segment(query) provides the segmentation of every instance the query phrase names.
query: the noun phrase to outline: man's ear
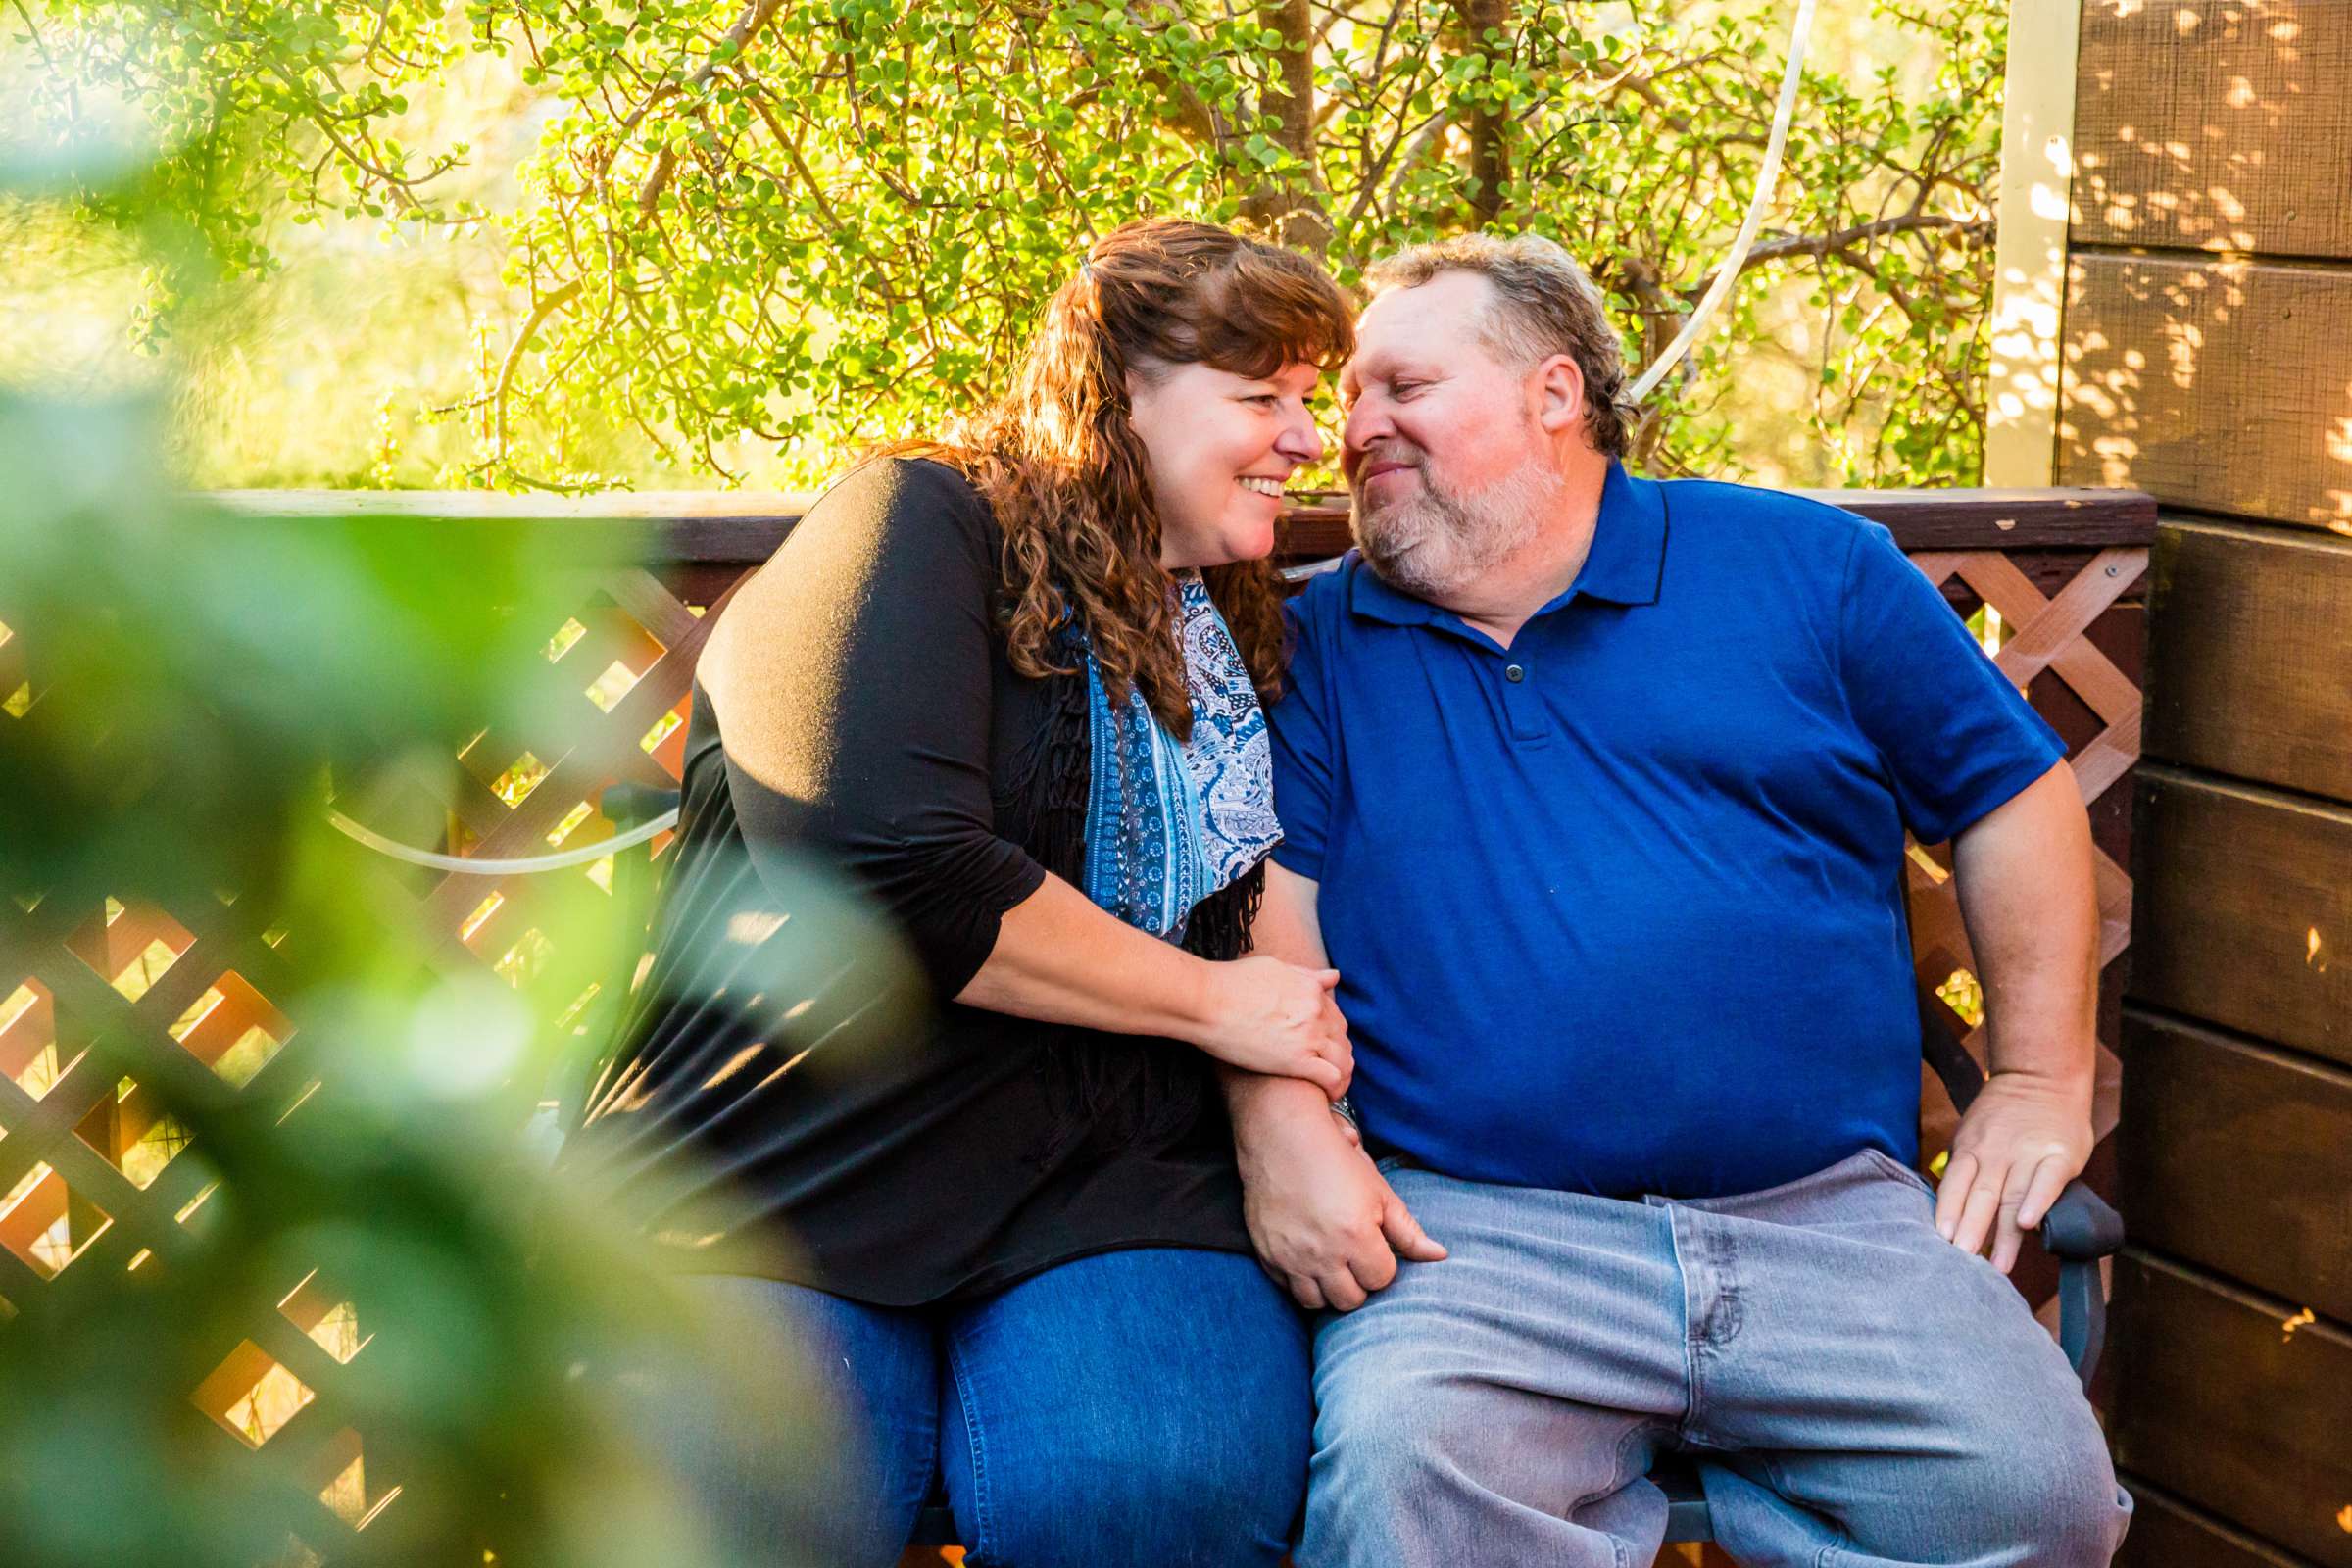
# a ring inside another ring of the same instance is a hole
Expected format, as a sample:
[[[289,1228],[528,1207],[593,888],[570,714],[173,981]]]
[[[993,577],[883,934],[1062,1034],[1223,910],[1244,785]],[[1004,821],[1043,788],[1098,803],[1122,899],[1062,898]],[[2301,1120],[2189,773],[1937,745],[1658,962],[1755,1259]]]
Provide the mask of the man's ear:
[[[1556,353],[1530,369],[1527,383],[1535,416],[1543,429],[1556,435],[1577,426],[1586,414],[1586,388],[1581,370],[1572,357]]]

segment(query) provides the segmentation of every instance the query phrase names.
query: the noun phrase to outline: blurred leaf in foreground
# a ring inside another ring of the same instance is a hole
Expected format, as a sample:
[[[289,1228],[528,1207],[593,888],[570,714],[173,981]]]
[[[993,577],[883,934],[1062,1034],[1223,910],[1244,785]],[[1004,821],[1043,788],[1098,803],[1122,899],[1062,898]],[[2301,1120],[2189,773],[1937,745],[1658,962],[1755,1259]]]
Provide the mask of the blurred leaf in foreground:
[[[671,1477],[659,1434],[692,1424],[723,1430],[717,1404],[787,1418],[790,1451],[755,1457],[816,1478],[836,1447],[787,1344],[767,1342],[719,1369],[701,1363],[708,1328],[603,1218],[545,1191],[517,1154],[517,1134],[559,1051],[581,1047],[445,930],[421,919],[413,882],[323,826],[330,779],[355,797],[386,770],[455,767],[452,747],[475,726],[521,723],[550,625],[577,580],[546,537],[466,537],[407,519],[254,519],[176,495],[159,463],[158,406],[0,394],[0,1560],[19,1568],[139,1561],[201,1568],[318,1562],[719,1565]],[[532,890],[539,924],[569,933],[564,962],[610,972],[637,911],[578,875]],[[124,233],[141,236],[136,174],[119,180]],[[762,1562],[796,1560],[782,1540]]]

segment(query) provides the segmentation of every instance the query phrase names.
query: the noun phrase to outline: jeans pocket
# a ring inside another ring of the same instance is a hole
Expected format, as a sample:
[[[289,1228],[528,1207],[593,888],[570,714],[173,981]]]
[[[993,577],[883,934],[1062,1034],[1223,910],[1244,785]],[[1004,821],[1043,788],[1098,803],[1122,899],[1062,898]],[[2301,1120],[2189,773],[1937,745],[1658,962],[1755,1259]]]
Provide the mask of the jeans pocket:
[[[1375,1161],[1375,1168],[1378,1173],[1385,1177],[1397,1170],[1411,1166],[1413,1162],[1408,1155],[1395,1152],[1382,1156]]]
[[[1935,1197],[1935,1189],[1922,1174],[1874,1147],[1863,1152],[1882,1172],[1932,1199]]]

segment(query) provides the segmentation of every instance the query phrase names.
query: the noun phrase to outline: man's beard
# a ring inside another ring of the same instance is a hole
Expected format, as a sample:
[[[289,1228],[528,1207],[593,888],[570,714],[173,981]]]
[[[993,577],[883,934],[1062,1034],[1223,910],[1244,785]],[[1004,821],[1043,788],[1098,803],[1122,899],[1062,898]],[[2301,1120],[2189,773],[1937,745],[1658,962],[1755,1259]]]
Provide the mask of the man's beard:
[[[1563,483],[1532,451],[1521,466],[1476,493],[1446,488],[1422,459],[1414,494],[1374,511],[1360,482],[1352,485],[1351,532],[1369,564],[1382,579],[1403,592],[1438,604],[1531,541],[1558,509]]]

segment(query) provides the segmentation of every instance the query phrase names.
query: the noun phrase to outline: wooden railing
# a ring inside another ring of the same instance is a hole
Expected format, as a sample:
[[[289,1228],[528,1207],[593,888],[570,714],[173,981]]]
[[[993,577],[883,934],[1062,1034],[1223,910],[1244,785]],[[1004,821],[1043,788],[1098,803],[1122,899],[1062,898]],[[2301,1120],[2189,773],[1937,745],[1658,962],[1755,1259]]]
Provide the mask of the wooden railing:
[[[126,1269],[169,1250],[212,1191],[185,1130],[158,1109],[141,1081],[207,1072],[288,1113],[317,1085],[317,1057],[268,911],[217,905],[168,909],[110,902],[83,910],[0,904],[0,1298],[24,1301],[66,1270]],[[598,803],[611,783],[667,784],[679,773],[690,672],[729,590],[782,541],[804,505],[800,497],[640,495],[570,502],[457,495],[269,493],[221,496],[224,507],[268,518],[395,516],[448,531],[453,552],[494,530],[549,532],[579,574],[569,616],[547,627],[543,662],[515,677],[534,693],[526,720],[449,738],[458,767],[368,794],[376,824],[414,844],[478,858],[523,858],[611,836]],[[2095,825],[2103,938],[2099,1135],[2115,1121],[2117,970],[2130,932],[2129,791],[2117,787],[2137,757],[2143,575],[2155,523],[2153,503],[2132,492],[2054,490],[1822,494],[1885,524],[1964,617],[1990,607],[1985,637],[2001,666],[2065,738]],[[611,861],[530,877],[430,872],[384,864],[381,876],[453,963],[480,965],[531,995],[543,1017],[574,1028],[606,986],[549,960],[604,908],[615,924]],[[282,1305],[189,1396],[224,1426],[258,1447],[339,1377],[363,1345],[368,1303],[336,1300],[289,1277]],[[1970,956],[1941,846],[1912,853],[1910,886],[1919,979],[1949,1030],[1983,1057]],[[362,1434],[315,1434],[321,1500],[354,1529],[382,1498],[361,1462]],[[1296,507],[1281,533],[1285,560],[1310,562],[1348,547],[1346,512],[1333,504]],[[38,677],[40,648],[0,640],[0,697]],[[1924,1134],[1932,1154],[1949,1134],[1950,1105],[1932,1076],[1925,1083]],[[2031,1298],[2046,1299],[2053,1276],[2029,1267],[2020,1280]],[[101,1031],[116,1045],[104,1054],[78,1050]]]

